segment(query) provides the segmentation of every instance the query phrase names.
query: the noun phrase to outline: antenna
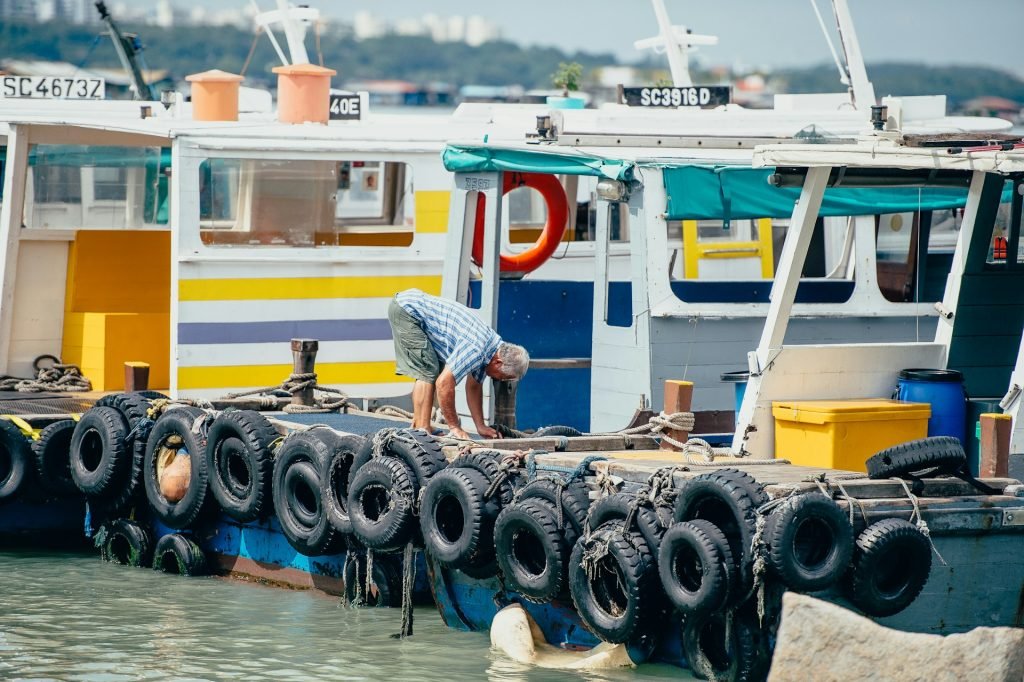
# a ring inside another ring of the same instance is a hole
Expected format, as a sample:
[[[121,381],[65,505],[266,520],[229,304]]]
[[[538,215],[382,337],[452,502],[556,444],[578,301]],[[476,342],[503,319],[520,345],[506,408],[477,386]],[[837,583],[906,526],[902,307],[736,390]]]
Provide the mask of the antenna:
[[[718,44],[717,36],[698,35],[690,33],[685,26],[672,26],[663,0],[651,0],[659,26],[659,35],[655,37],[639,40],[634,43],[635,48],[639,50],[649,49],[658,54],[664,53],[667,57],[674,85],[678,87],[687,87],[693,85],[689,70],[689,53],[695,51],[699,45],[709,46]]]
[[[256,10],[255,23],[266,30],[268,36],[283,65],[296,64],[308,64],[309,60],[304,42],[308,25],[319,21],[319,10],[303,5],[296,7],[290,5],[287,0],[277,0],[278,9],[261,13],[256,0],[252,0],[252,5]],[[280,23],[284,32],[291,60],[286,57],[273,31],[273,25]]]
[[[128,73],[132,81],[131,87],[136,99],[144,101],[153,101],[154,97],[150,87],[145,81],[136,59],[137,54],[142,48],[135,36],[127,36],[122,33],[109,12],[103,0],[96,0],[95,6],[102,20],[107,24],[110,36],[119,60],[124,68]]]

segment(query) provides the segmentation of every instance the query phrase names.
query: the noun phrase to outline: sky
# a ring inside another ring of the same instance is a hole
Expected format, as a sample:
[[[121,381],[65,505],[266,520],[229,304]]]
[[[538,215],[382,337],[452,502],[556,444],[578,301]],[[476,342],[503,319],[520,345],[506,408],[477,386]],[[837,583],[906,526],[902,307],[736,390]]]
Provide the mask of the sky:
[[[848,0],[866,62],[910,61],[941,65],[987,65],[1024,75],[1024,51],[1020,50],[1021,32],[1024,28],[1024,0]],[[639,58],[632,41],[655,35],[658,27],[649,0],[515,0],[511,2],[448,0],[300,0],[317,8],[326,16],[350,20],[356,12],[365,10],[387,19],[417,17],[429,12],[443,16],[479,14],[499,24],[506,38],[522,44],[554,45],[564,49],[614,53],[626,62]],[[692,29],[694,33],[718,35],[719,45],[701,48],[700,58],[714,64],[742,64],[773,67],[808,66],[832,60],[809,0],[664,0],[672,22]],[[833,26],[830,0],[816,0],[830,30]],[[208,0],[172,0],[177,7],[209,6]],[[156,0],[126,0],[133,6],[152,6]],[[257,0],[262,9],[272,9],[276,0]],[[220,0],[219,5],[225,7],[243,0]]]

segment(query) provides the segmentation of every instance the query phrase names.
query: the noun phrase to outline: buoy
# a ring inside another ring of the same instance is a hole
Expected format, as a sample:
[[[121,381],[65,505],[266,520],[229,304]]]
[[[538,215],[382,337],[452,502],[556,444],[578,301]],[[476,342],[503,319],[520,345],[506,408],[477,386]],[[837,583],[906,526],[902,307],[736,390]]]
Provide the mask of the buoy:
[[[508,657],[519,663],[535,665],[542,668],[576,670],[599,670],[637,666],[629,657],[625,644],[602,643],[587,651],[568,651],[547,643],[541,630],[531,616],[517,603],[504,608],[497,613],[491,623],[490,632],[492,647],[500,650]]]
[[[190,457],[186,454],[179,451],[170,464],[165,467],[160,475],[160,492],[168,502],[174,503],[183,499],[188,489],[191,476],[191,468]]]

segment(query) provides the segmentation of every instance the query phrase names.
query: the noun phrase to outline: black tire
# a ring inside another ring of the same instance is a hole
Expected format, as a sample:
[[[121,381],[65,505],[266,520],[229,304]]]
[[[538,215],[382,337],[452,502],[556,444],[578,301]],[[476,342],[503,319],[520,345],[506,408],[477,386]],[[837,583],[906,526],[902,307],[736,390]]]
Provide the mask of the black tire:
[[[72,477],[78,489],[92,499],[114,496],[130,474],[132,452],[127,437],[130,425],[118,409],[107,406],[93,407],[85,413],[75,427],[71,440],[69,458]]]
[[[616,493],[599,499],[590,508],[587,519],[587,527],[594,530],[606,524],[616,522],[620,524],[627,518],[631,506],[638,501],[635,493]],[[657,556],[665,530],[660,521],[655,509],[649,506],[643,505],[637,507],[635,528],[625,529],[629,531],[636,530],[641,534],[653,554]]]
[[[353,474],[352,467],[355,455],[364,447],[366,439],[356,435],[344,435],[325,429],[315,430],[325,441],[331,450],[321,474],[322,489],[321,496],[329,522],[336,531],[345,535],[352,535],[352,525],[348,510],[348,493]]]
[[[139,393],[116,393],[103,396],[96,404],[116,408],[124,417],[130,428],[126,442],[131,451],[131,463],[128,469],[128,479],[109,496],[91,500],[91,510],[98,519],[114,519],[128,511],[143,495],[142,475],[148,436],[155,422],[147,416],[147,411],[151,404],[149,400]]]
[[[37,479],[45,492],[61,497],[77,495],[79,491],[71,475],[70,458],[71,439],[76,425],[75,420],[61,420],[47,426],[39,433],[39,438],[30,444],[35,460]]]
[[[341,540],[328,520],[321,495],[322,483],[320,475],[330,454],[327,444],[309,430],[290,433],[278,450],[274,461],[272,486],[275,514],[290,545],[305,556],[317,556],[335,553]]]
[[[416,522],[413,512],[417,491],[414,481],[415,475],[403,461],[390,457],[376,457],[360,468],[353,478],[349,490],[348,509],[355,537],[364,545],[378,552],[398,552],[413,538]]]
[[[12,500],[25,490],[30,479],[30,472],[32,453],[30,441],[15,424],[8,420],[0,418],[0,503]]]
[[[201,548],[189,538],[180,534],[170,534],[163,537],[157,542],[153,555],[153,566],[154,570],[191,577],[206,575],[209,571],[205,555]]]
[[[765,678],[770,660],[765,634],[758,628],[757,617],[746,609],[741,609],[732,613],[732,628],[727,627],[728,612],[721,611],[684,618],[682,630],[682,647],[687,663],[696,678],[724,682],[759,681]]]
[[[903,610],[915,600],[927,582],[931,570],[932,552],[929,540],[916,526],[900,519],[885,519],[871,525],[858,536],[852,569],[849,577],[848,598],[858,608],[868,615],[876,617],[891,616]]]
[[[533,438],[558,436],[565,437],[578,437],[584,435],[579,430],[569,426],[557,425],[553,425],[537,429],[532,435]]]
[[[725,469],[703,474],[688,480],[680,487],[674,508],[674,522],[702,519],[709,521],[719,528],[729,541],[730,549],[738,568],[737,578],[738,592],[747,591],[753,579],[751,569],[753,558],[751,546],[756,529],[756,503],[748,491],[748,485],[737,470]]]
[[[208,493],[209,474],[206,463],[206,441],[202,436],[192,432],[196,421],[205,417],[206,413],[198,408],[181,407],[165,411],[155,423],[147,441],[143,465],[144,488],[148,502],[154,513],[166,526],[175,529],[189,528],[198,522],[212,507]],[[160,489],[159,473],[177,456],[188,456],[190,466],[190,477],[188,487],[182,499],[173,503],[164,497]]]
[[[436,440],[424,430],[408,429],[395,429],[388,445],[382,454],[401,459],[416,475],[417,485],[422,486],[437,472],[447,467],[447,460]],[[356,453],[352,467],[353,475],[372,458],[373,445],[372,438],[368,438],[364,446]]]
[[[662,587],[674,607],[688,617],[717,611],[726,605],[730,595],[730,572],[733,565],[733,560],[726,536],[709,521],[696,521],[675,523],[665,534],[658,557],[658,570]]]
[[[499,514],[495,527],[495,551],[498,564],[508,586],[528,600],[537,603],[546,603],[561,593],[566,583],[570,547],[558,527],[556,510],[551,503],[541,499],[527,498],[507,507]]]
[[[94,405],[94,407],[112,407],[122,413],[130,427],[134,427],[139,420],[148,419],[147,411],[150,406],[150,401],[137,393],[114,393],[102,396]]]
[[[954,437],[943,436],[920,439],[908,442],[882,450],[869,458],[866,463],[869,479],[883,479],[895,477],[907,477],[922,478],[955,473],[966,465],[966,455],[960,441]]]
[[[453,568],[460,568],[469,564],[482,565],[494,556],[494,525],[500,509],[496,499],[485,500],[484,496],[489,484],[484,475],[474,469],[458,468],[448,468],[435,475],[425,487],[421,503],[420,524],[426,550],[442,565]]]
[[[563,487],[562,482],[548,477],[539,477],[525,485],[519,492],[518,500],[537,499],[548,502],[557,512],[560,504],[562,508],[563,530],[565,534],[567,546],[571,548],[579,537],[583,534],[590,507],[589,490],[582,480],[576,479]]]
[[[655,597],[657,580],[654,570],[654,560],[642,536],[607,525],[577,542],[571,554],[569,576],[570,593],[579,615],[588,629],[605,641],[613,643],[627,642],[638,636],[639,630],[647,624],[648,616],[656,611]],[[586,565],[585,555],[600,543],[607,547],[607,553],[590,566]]]
[[[489,557],[485,559],[480,557],[475,560],[461,567],[457,570],[469,577],[476,580],[488,580],[494,578],[499,574],[500,568],[492,550]]]
[[[397,608],[401,606],[402,596],[401,571],[387,556],[375,556],[373,564],[373,580],[370,594],[366,594],[366,578],[367,558],[365,554],[350,552],[345,564],[344,573],[345,598],[348,604],[354,606],[386,608]]]
[[[153,540],[150,532],[135,522],[125,519],[117,519],[107,527],[107,536],[101,548],[101,557],[104,561],[136,567],[148,567],[152,565],[153,549]]]
[[[207,436],[206,454],[210,491],[214,499],[225,514],[238,521],[244,523],[269,516],[272,510],[273,445],[279,438],[278,432],[261,413],[249,410],[233,410],[220,413],[210,426]]]
[[[501,465],[500,460],[502,453],[498,451],[491,451],[477,450],[458,455],[455,459],[450,462],[449,468],[463,468],[476,470],[485,476],[490,485],[501,475]],[[512,503],[515,491],[515,483],[510,473],[509,477],[499,485],[496,495],[502,507]]]
[[[169,397],[161,392],[149,390],[144,390],[142,391],[137,391],[131,394],[133,395],[137,395],[146,399],[150,401],[160,399],[169,399]]]
[[[770,567],[789,589],[800,592],[811,592],[823,590],[836,583],[849,567],[854,545],[853,529],[848,517],[832,499],[820,493],[810,493],[793,497],[767,518],[764,536],[768,546],[768,559]]]

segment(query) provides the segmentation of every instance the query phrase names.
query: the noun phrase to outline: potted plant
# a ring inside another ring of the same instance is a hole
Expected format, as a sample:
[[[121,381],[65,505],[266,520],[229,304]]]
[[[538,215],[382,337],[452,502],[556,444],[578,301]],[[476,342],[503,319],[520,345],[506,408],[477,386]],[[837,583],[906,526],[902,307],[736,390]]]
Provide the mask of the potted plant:
[[[583,109],[586,101],[582,98],[570,96],[570,92],[578,91],[583,69],[582,65],[576,62],[565,63],[561,62],[552,77],[553,84],[557,87],[562,89],[562,96],[547,96],[547,104],[555,108],[574,109]]]

